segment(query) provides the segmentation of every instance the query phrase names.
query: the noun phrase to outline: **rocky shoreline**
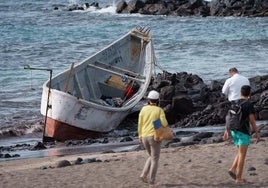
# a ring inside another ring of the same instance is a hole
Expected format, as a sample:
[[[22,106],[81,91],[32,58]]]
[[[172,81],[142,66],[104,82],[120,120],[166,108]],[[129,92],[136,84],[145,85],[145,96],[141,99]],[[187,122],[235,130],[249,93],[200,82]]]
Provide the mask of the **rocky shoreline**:
[[[224,127],[225,120],[225,116],[230,105],[226,98],[221,93],[221,89],[224,83],[224,80],[215,80],[208,84],[207,84],[197,75],[185,72],[175,73],[170,73],[165,71],[162,73],[158,73],[152,80],[148,90],[149,91],[153,89],[160,92],[160,105],[164,110],[169,124],[173,129],[176,137],[172,140],[163,144],[163,147],[174,147],[198,144],[218,143],[223,142],[222,137],[223,132],[208,131],[204,132],[184,131],[174,131],[179,128],[190,128],[208,126],[220,126]],[[54,142],[46,143],[39,142],[34,145],[26,144],[20,144],[13,146],[0,146],[0,158],[19,158],[20,154],[10,154],[16,151],[27,150],[31,151],[38,150],[43,150],[51,148],[56,148],[60,146],[71,147],[84,145],[116,143],[128,142],[130,143],[137,142],[137,123],[139,110],[129,115],[120,125],[117,129],[95,138],[89,138],[85,140],[70,140],[63,143]],[[264,120],[268,122],[268,75],[258,76],[249,79],[252,87],[252,93],[251,100],[253,103],[256,110],[256,120]],[[261,137],[268,137],[268,124],[266,123],[259,126],[260,133]],[[187,139],[181,139],[181,137],[185,137],[186,134]],[[140,145],[137,150],[143,149]],[[141,102],[146,104],[146,99]],[[105,152],[113,152],[113,150],[109,150]]]
[[[220,93],[225,80],[215,80],[208,84],[207,84],[197,75],[190,74],[185,72],[175,73],[169,73],[164,71],[162,74],[158,74],[150,86],[148,90],[156,90],[160,92],[160,106],[165,110],[167,118],[172,127],[200,127],[210,125],[215,125],[224,124],[227,111],[229,109],[230,105],[225,96]],[[254,105],[256,112],[256,120],[268,120],[268,74],[263,76],[258,76],[249,78],[252,89],[251,97],[250,100]]]
[[[120,13],[128,14],[137,13],[149,15],[161,15],[184,16],[200,16],[204,17],[209,16],[227,16],[264,17],[268,16],[268,1],[264,0],[213,0],[210,2],[202,0],[184,0],[180,1],[174,0],[132,0],[128,2],[124,1],[124,0],[117,4],[116,12],[122,14]]]
[[[135,14],[137,13],[145,15],[154,15],[177,16],[198,16],[205,17],[209,16],[226,17],[230,16],[239,17],[268,17],[268,4],[267,0],[214,0],[210,1],[202,0],[145,0],[121,0],[116,6],[116,13],[121,14]],[[56,5],[52,8],[55,10],[76,11],[82,11],[86,10],[92,7],[97,10],[102,9],[98,2],[88,3],[87,2],[82,4],[74,4],[67,7],[64,5]]]

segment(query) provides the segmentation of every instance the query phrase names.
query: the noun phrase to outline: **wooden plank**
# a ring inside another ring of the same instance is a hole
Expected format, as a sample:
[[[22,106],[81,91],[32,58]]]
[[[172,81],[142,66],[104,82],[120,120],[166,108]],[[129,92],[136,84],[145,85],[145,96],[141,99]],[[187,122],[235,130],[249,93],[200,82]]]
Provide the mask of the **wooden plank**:
[[[74,63],[72,63],[68,73],[68,75],[66,83],[65,82],[64,92],[68,92],[67,91],[69,87],[70,80],[72,73],[74,65]]]
[[[110,78],[106,81],[107,84],[113,87],[125,90],[126,87],[129,82],[128,83],[124,83],[122,80],[121,76],[113,74],[112,74]]]
[[[94,68],[108,72],[114,74],[121,76],[126,76],[128,79],[143,83],[145,82],[145,79],[140,79],[133,77],[120,73],[113,71],[109,69],[103,68],[95,65],[89,64],[88,63],[88,67],[93,68]]]
[[[80,97],[83,99],[86,99],[84,94],[83,89],[80,84],[77,74],[75,74],[75,80],[80,93]],[[75,88],[75,87],[74,86],[74,88]]]
[[[92,82],[89,78],[88,72],[86,68],[85,71],[85,84],[87,85],[89,94],[89,98],[93,99],[91,98],[96,99],[97,98],[96,95],[95,90],[92,84]]]
[[[102,66],[104,67],[102,68],[111,69],[112,69],[116,71],[120,71],[124,73],[126,73],[134,77],[139,77],[140,75],[135,72],[131,71],[130,71],[126,69],[121,68],[110,65],[108,65],[99,61],[97,61],[94,63]]]

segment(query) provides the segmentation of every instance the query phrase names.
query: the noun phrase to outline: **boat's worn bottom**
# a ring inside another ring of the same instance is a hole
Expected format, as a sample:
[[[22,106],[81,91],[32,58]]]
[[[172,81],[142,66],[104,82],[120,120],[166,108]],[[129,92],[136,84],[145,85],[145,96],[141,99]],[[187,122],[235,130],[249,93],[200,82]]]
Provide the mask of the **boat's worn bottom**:
[[[44,142],[47,142],[55,140],[59,141],[74,140],[81,140],[92,137],[96,137],[101,136],[102,133],[83,129],[71,126],[65,123],[54,120],[50,118],[47,118],[47,120],[45,130]]]

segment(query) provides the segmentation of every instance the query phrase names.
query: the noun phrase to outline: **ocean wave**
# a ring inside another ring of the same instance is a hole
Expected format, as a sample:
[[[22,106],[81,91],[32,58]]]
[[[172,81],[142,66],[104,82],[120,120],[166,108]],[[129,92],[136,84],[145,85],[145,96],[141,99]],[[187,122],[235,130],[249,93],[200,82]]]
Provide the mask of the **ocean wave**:
[[[0,139],[11,137],[18,137],[26,135],[29,135],[35,133],[39,133],[43,132],[44,124],[41,122],[36,122],[31,124],[30,125],[28,121],[27,123],[29,124],[24,124],[19,126],[13,127],[15,126],[9,127],[1,127],[0,132]]]

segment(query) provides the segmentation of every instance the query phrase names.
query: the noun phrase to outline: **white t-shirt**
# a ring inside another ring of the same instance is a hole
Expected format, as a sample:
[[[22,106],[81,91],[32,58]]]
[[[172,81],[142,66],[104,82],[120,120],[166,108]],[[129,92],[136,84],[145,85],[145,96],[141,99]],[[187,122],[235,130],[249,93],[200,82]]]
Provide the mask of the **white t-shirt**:
[[[250,85],[250,84],[249,80],[245,77],[237,73],[231,77],[226,80],[222,89],[222,93],[228,96],[228,100],[231,101],[241,99],[241,95],[240,90],[241,92],[241,87],[244,85]]]

